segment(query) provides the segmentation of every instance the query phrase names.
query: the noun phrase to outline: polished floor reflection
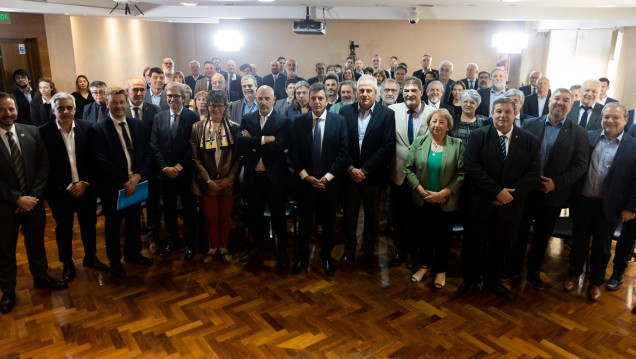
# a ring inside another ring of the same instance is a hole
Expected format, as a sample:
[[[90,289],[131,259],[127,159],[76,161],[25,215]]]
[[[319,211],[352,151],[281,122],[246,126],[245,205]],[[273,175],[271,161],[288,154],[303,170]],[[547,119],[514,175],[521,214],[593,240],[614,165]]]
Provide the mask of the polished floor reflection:
[[[236,252],[233,263],[227,265],[218,257],[213,263],[203,264],[200,254],[192,263],[184,262],[181,253],[167,258],[153,257],[155,264],[149,268],[125,264],[129,278],[120,280],[81,266],[81,242],[76,237],[74,253],[78,274],[68,290],[59,292],[33,289],[23,244],[19,245],[18,303],[10,314],[0,316],[0,358],[56,358],[65,357],[88,358],[181,357],[194,358],[391,358],[546,357],[615,358],[636,356],[636,315],[631,314],[636,285],[634,264],[630,263],[623,286],[616,293],[604,291],[598,303],[587,302],[583,286],[573,293],[565,293],[560,286],[565,275],[568,250],[559,238],[551,240],[542,276],[547,285],[546,290],[539,292],[522,283],[510,285],[516,299],[505,300],[487,291],[480,291],[470,299],[461,299],[454,294],[461,281],[458,265],[460,241],[454,241],[446,288],[434,290],[431,279],[415,284],[409,281],[410,271],[405,268],[368,268],[360,264],[344,269],[338,268],[334,278],[323,275],[316,248],[309,272],[296,275],[276,270],[274,249],[265,252],[256,263],[240,266]],[[52,274],[61,277],[61,264],[57,260],[53,221],[49,215],[46,243]],[[390,239],[383,236],[379,245],[379,263],[384,264],[392,248]],[[98,239],[98,256],[105,261],[103,239]],[[103,217],[99,217],[98,236],[103,237]],[[338,257],[343,250],[341,242],[333,253]],[[234,242],[235,252],[242,245]]]

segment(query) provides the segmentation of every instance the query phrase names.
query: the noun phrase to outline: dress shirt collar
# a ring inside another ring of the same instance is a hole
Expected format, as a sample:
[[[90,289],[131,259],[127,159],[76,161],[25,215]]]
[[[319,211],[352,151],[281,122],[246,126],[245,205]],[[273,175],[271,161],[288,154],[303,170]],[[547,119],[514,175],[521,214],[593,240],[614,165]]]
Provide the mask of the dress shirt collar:
[[[497,129],[496,131],[497,131],[498,136],[502,136],[502,135],[506,136],[508,141],[510,141],[511,137],[512,137],[512,133],[514,129],[514,125],[509,132],[505,134],[501,132]]]
[[[374,110],[375,104],[376,104],[374,101],[373,103],[369,110],[366,110],[370,113],[368,114],[372,114]],[[364,112],[363,111],[360,106],[360,104],[358,101],[358,112],[360,113]]]
[[[63,131],[63,129],[57,120],[55,120],[55,123],[58,129],[58,130]],[[69,132],[73,132],[73,131],[75,127],[75,122],[73,119],[71,122],[71,131]]]
[[[559,128],[563,126],[566,119],[567,118],[564,118],[556,123],[555,125],[552,124],[549,119],[549,116],[546,116],[546,118],[545,122],[546,126],[555,127],[555,128]]]
[[[327,115],[327,111],[325,110],[320,116],[316,116],[312,110],[312,118],[313,120],[320,119],[318,120],[322,121],[326,120]]]
[[[610,142],[616,141],[620,144],[622,140],[622,138],[625,132],[623,130],[620,135],[613,140],[611,141],[608,140],[604,132],[604,130],[601,134],[601,138],[607,139],[609,143]]]
[[[271,115],[273,111],[273,106],[272,108],[268,114],[264,116],[260,114],[260,110],[258,113],[259,113],[259,119],[260,117],[261,121],[263,121],[263,117],[266,122],[267,120]]]

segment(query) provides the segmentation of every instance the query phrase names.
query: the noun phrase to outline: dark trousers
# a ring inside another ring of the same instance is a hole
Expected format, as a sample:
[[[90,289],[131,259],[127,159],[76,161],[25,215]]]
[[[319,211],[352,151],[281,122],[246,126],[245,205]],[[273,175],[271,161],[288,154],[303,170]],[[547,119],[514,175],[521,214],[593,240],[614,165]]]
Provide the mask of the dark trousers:
[[[512,244],[515,239],[517,233],[519,218],[505,216],[510,220],[501,220],[499,216],[499,211],[507,211],[506,205],[494,211],[488,218],[478,218],[473,216],[469,219],[470,225],[462,247],[462,264],[464,281],[467,283],[477,284],[481,282],[482,273],[485,284],[496,284],[500,282],[502,273],[509,256]]]
[[[298,257],[303,260],[308,261],[309,257],[309,247],[310,237],[314,228],[314,215],[319,218],[322,224],[321,249],[320,255],[322,260],[330,259],[334,245],[335,225],[339,194],[339,183],[327,183],[325,190],[313,188],[308,182],[304,181],[300,184],[299,197],[300,225],[298,249]]]
[[[529,275],[538,275],[539,271],[544,260],[545,254],[549,240],[552,235],[556,221],[559,217],[561,211],[561,207],[548,206],[544,204],[545,195],[541,192],[537,191],[533,191],[526,199],[524,213],[520,222],[517,237],[512,249],[508,270],[511,275],[519,274],[521,273],[527,245],[527,238],[532,225],[533,230],[530,249],[528,256],[527,267]]]
[[[602,201],[603,200],[581,196],[575,200],[572,210],[573,228],[573,241],[570,252],[569,261],[568,274],[572,276],[578,276],[582,274],[584,265],[589,253],[590,263],[590,269],[589,282],[593,285],[600,285],[604,283],[605,279],[605,273],[607,265],[611,256],[611,242],[613,232],[618,222],[607,221],[603,208]],[[590,248],[590,236],[592,237]]]
[[[105,217],[105,239],[107,255],[110,262],[120,262],[122,257],[120,245],[120,238],[119,234],[122,220],[125,220],[125,231],[124,254],[125,257],[133,256],[141,251],[141,223],[140,219],[141,211],[141,205],[138,203],[117,211],[117,191],[110,193],[104,193],[101,195],[103,212]]]
[[[34,279],[41,279],[46,277],[48,266],[44,242],[44,233],[46,218],[43,202],[41,200],[31,211],[24,213],[11,213],[5,216],[0,216],[0,288],[3,293],[15,291],[17,271],[16,256],[16,249],[19,231],[23,233],[30,271]]]
[[[616,244],[613,265],[613,275],[623,275],[627,267],[629,259],[633,254],[634,242],[636,238],[636,219],[631,220],[623,223],[622,226],[621,234],[618,239]]]
[[[413,252],[413,242],[410,238],[408,228],[409,210],[411,207],[411,197],[413,190],[408,185],[407,181],[405,179],[402,184],[398,186],[393,183],[390,184],[391,207],[393,218],[393,222],[394,244],[396,251],[402,251],[406,253],[410,253]]]
[[[444,212],[439,204],[433,204],[425,202],[422,207],[415,205],[411,205],[410,217],[409,222],[415,224],[410,227],[412,241],[419,250],[420,264],[424,266],[432,266],[432,270],[437,273],[447,272],[447,264],[450,251],[450,243],[452,235],[454,212]]]
[[[157,178],[153,171],[148,180],[148,198],[146,201],[146,209],[147,217],[146,232],[147,238],[150,243],[158,243],[160,238],[161,226],[161,203],[160,199],[161,195],[160,186]]]
[[[47,194],[47,200],[51,209],[53,217],[56,223],[55,231],[59,257],[59,260],[64,263],[68,263],[73,261],[72,254],[72,245],[74,214],[77,213],[84,253],[86,258],[93,258],[96,253],[96,194],[88,187],[81,198],[72,197],[68,192],[57,189],[51,189]]]
[[[382,190],[384,186],[380,184],[371,184],[364,181],[357,183],[349,180],[346,189],[346,198],[344,215],[345,253],[351,254],[355,254],[357,243],[357,233],[359,209],[362,201],[364,212],[363,243],[362,248],[365,255],[373,255],[375,251],[375,246],[378,236],[379,206]]]
[[[254,248],[261,249],[265,230],[265,219],[264,214],[265,206],[267,203],[271,216],[271,221],[273,230],[276,236],[279,251],[287,251],[287,227],[285,213],[285,188],[274,184],[265,173],[255,176],[254,183],[248,184],[248,202],[249,226],[252,237]]]
[[[183,220],[184,236],[184,245],[194,251],[194,241],[196,228],[195,225],[195,199],[192,193],[192,173],[182,171],[177,178],[171,179],[164,177],[159,179],[162,200],[164,205],[164,221],[169,242],[177,244],[179,240],[178,227],[177,201],[178,195],[181,199]]]

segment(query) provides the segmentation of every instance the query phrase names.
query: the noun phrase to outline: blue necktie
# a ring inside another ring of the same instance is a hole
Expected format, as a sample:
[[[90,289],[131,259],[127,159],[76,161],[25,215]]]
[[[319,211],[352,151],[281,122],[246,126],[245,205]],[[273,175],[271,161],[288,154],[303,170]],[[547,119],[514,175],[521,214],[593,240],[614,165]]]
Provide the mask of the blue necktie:
[[[313,140],[312,145],[312,153],[313,171],[312,175],[318,179],[319,174],[321,170],[321,134],[320,119],[316,119],[316,124],[314,130]]]
[[[408,110],[407,112],[409,116],[408,117],[408,137],[409,145],[411,145],[414,139],[414,135],[413,114],[416,112],[412,110]]]
[[[586,106],[581,106],[584,108],[584,112],[581,117],[579,124],[581,127],[585,128],[587,124],[588,117],[588,113],[591,108],[592,107]]]

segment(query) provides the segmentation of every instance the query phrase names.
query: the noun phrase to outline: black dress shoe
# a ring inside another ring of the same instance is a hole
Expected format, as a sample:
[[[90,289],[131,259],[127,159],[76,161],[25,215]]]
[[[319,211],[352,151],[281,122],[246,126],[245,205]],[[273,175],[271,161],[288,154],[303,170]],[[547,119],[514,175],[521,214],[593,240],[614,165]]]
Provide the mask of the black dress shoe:
[[[323,261],[323,268],[325,275],[329,277],[333,277],[335,274],[335,267],[333,263],[331,258],[324,260]]]
[[[60,290],[69,288],[66,282],[53,278],[47,275],[46,277],[34,280],[34,287],[40,289]]]
[[[111,262],[110,268],[110,272],[113,276],[121,278],[125,278],[126,276],[126,272],[121,262]]]
[[[129,256],[125,256],[124,259],[127,263],[136,264],[147,266],[152,266],[153,262],[150,258],[146,257],[139,253],[135,253],[135,254]]]
[[[74,280],[76,276],[76,269],[74,264],[71,260],[71,262],[65,263],[63,264],[63,268],[62,279],[66,282],[70,282]]]
[[[411,253],[408,253],[406,256],[406,261],[405,259],[406,265],[406,267],[409,269],[413,269],[417,266],[417,262],[415,254]]]
[[[96,256],[91,256],[93,257],[85,257],[83,260],[83,266],[88,268],[92,268],[99,271],[107,271],[109,268],[106,264],[100,261]]]
[[[3,293],[2,297],[0,300],[0,313],[6,314],[10,312],[13,308],[15,305],[16,301],[16,297],[15,292],[11,291],[10,291]]]
[[[615,275],[613,273],[606,283],[605,286],[608,291],[615,291],[619,289],[624,280],[624,276],[622,275]]]
[[[351,253],[346,253],[346,252],[340,257],[339,261],[339,265],[343,267],[345,267],[352,263],[354,261],[354,257],[355,255]]]
[[[404,253],[400,250],[396,250],[393,255],[392,257],[391,264],[393,266],[398,266],[405,262],[405,257]]]
[[[178,243],[174,242],[171,242],[166,245],[161,253],[162,256],[166,256],[170,255],[175,252],[179,250],[179,246]]]
[[[543,290],[545,289],[545,285],[541,278],[539,273],[528,273],[527,276],[526,281],[536,290]]]
[[[467,298],[473,295],[476,287],[475,284],[471,283],[463,282],[459,287],[457,292],[459,296],[463,298]]]
[[[189,262],[190,261],[194,258],[195,254],[194,250],[192,248],[185,246],[184,260]]]
[[[259,249],[257,248],[252,248],[240,257],[239,262],[242,263],[246,263],[250,261],[255,257],[256,257],[259,252]]]
[[[308,267],[308,261],[299,259],[299,260],[296,261],[291,268],[291,273],[296,274],[297,274],[303,271],[306,271]]]
[[[279,269],[288,269],[290,264],[289,259],[287,252],[283,251],[279,251],[278,256],[278,265]]]
[[[499,283],[495,283],[484,286],[487,287],[485,288],[500,296],[507,299],[513,299],[513,295],[512,294],[503,284]]]

